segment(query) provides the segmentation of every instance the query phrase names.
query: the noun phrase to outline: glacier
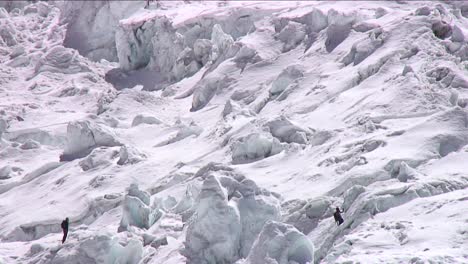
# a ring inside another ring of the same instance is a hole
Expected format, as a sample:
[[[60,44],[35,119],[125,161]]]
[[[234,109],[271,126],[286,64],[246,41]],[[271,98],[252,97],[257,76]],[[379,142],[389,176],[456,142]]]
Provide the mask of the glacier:
[[[0,263],[73,263],[190,264],[467,263],[468,147],[468,3],[458,1],[149,1],[84,1],[0,1]],[[62,245],[60,222],[67,216],[71,221],[67,241]],[[344,224],[337,226],[332,216],[337,207],[343,209]]]

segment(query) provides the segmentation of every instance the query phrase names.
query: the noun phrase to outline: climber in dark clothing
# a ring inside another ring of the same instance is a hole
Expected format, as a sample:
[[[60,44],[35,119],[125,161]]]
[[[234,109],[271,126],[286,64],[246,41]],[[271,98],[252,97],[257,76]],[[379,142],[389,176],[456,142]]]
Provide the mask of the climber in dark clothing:
[[[334,214],[333,214],[335,221],[338,226],[341,225],[344,221],[341,215],[344,211],[342,210],[340,211],[339,207],[336,207],[336,210]]]
[[[64,243],[67,237],[69,224],[69,218],[67,217],[66,219],[62,221],[61,226],[61,227],[63,231],[63,235],[62,244]]]

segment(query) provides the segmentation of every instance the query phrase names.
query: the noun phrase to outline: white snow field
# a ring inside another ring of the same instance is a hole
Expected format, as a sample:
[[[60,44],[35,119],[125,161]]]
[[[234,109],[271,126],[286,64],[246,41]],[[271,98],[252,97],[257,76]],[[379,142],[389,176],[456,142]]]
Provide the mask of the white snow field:
[[[0,263],[57,264],[127,263],[132,264],[233,264],[380,263],[468,263],[468,2],[458,1],[218,1],[154,1],[145,9],[146,1],[0,1]],[[60,224],[65,217],[71,218],[68,239],[63,245]],[[344,224],[336,226],[333,216],[336,206],[343,209]]]

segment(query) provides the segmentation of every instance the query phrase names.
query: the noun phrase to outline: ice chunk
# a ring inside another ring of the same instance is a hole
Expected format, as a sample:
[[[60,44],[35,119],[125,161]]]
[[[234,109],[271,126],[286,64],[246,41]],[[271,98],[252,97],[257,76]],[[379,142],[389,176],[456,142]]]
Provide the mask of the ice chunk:
[[[296,65],[291,65],[287,67],[286,67],[278,76],[272,84],[271,88],[270,89],[270,94],[275,95],[279,94],[284,91],[287,87],[297,79],[303,77],[303,70],[300,66]]]
[[[47,71],[52,72],[56,72],[68,74],[81,72],[90,71],[90,68],[80,61],[77,57],[78,56],[76,51],[72,49],[69,49],[59,45],[58,45],[51,48],[39,61],[35,67],[35,72],[36,74]]]
[[[212,44],[210,40],[206,39],[197,39],[194,44],[193,49],[196,62],[197,61],[203,65],[207,64],[210,58],[212,48]]]
[[[230,115],[234,118],[236,118],[237,115],[249,116],[253,116],[255,114],[249,109],[244,109],[237,103],[231,100],[227,100],[227,101],[223,110],[222,114],[224,118],[225,118]]]
[[[141,241],[134,239],[130,239],[126,246],[122,246],[116,239],[112,240],[109,252],[109,263],[139,263],[143,256],[143,249]]]
[[[200,63],[195,60],[195,56],[193,51],[190,47],[186,47],[179,55],[176,59],[173,68],[173,73],[174,77],[178,80],[182,79],[185,77],[191,76],[197,72],[202,66],[201,63]]]
[[[183,197],[171,210],[174,213],[182,215],[182,221],[185,222],[192,216],[196,209],[195,204],[195,198],[198,194],[198,190],[194,190],[196,189],[191,185],[188,185],[185,193]]]
[[[26,51],[23,45],[19,45],[15,46],[12,50],[10,54],[10,59],[13,59],[21,55],[24,55]]]
[[[203,128],[202,128],[193,122],[192,122],[188,125],[180,123],[176,124],[177,130],[178,130],[176,134],[168,139],[163,141],[163,142],[157,144],[156,146],[162,146],[174,143],[184,139],[190,136],[198,136],[203,132]]]
[[[405,76],[410,72],[414,72],[413,68],[411,66],[405,65],[404,69],[403,70],[402,75]]]
[[[8,12],[5,8],[1,7],[0,8],[0,19],[9,18],[9,16]]]
[[[366,191],[365,187],[361,185],[356,185],[354,186],[353,186],[344,193],[344,199],[343,208],[346,212],[349,209],[352,204],[357,198],[358,196]]]
[[[226,103],[222,113],[222,116],[225,117],[232,113],[233,111],[237,110],[239,111],[240,109],[240,105],[232,101],[233,100],[228,100]]]
[[[156,249],[157,249],[161,246],[166,245],[168,245],[167,237],[166,236],[153,240],[150,244],[150,246]]]
[[[350,52],[344,57],[343,62],[346,65],[353,63],[353,65],[357,65],[365,59],[381,46],[383,45],[385,38],[385,34],[380,27],[371,31],[368,38],[355,43],[353,45]]]
[[[454,42],[458,42],[462,43],[464,42],[466,37],[465,36],[463,31],[459,26],[455,25],[454,24],[451,40]]]
[[[95,168],[99,166],[104,166],[109,165],[111,164],[111,160],[115,158],[118,154],[117,150],[104,147],[100,147],[102,148],[97,148],[92,151],[86,158],[79,162],[80,167],[85,171]]]
[[[170,82],[179,80],[189,75],[185,69],[189,70],[193,67],[186,67],[190,64],[189,60],[186,66],[184,61],[178,61],[182,63],[176,63],[177,59],[181,59],[180,55],[185,49],[184,40],[184,36],[177,32],[169,18],[165,16],[156,16],[149,19],[139,20],[135,21],[131,19],[122,20],[116,34],[116,44],[120,67],[125,70],[133,70],[143,68],[159,71],[162,77]]]
[[[131,184],[128,190],[128,194],[129,196],[133,196],[138,198],[145,204],[149,206],[150,204],[150,196],[147,192],[140,190],[137,184]]]
[[[7,121],[2,118],[0,118],[0,142],[2,138],[2,135],[6,130],[8,128],[8,124]]]
[[[30,63],[30,58],[27,56],[23,55],[15,58],[8,62],[7,65],[14,68],[21,67],[25,67],[29,65]]]
[[[277,37],[280,41],[284,43],[283,49],[283,53],[291,50],[298,46],[304,39],[305,35],[306,35],[305,26],[302,24],[296,22],[290,21],[287,24],[280,32]]]
[[[67,25],[64,46],[78,50],[80,54],[89,58],[94,61],[98,61],[102,59],[109,61],[118,61],[116,46],[116,31],[119,25],[119,21],[141,8],[142,4],[137,1],[116,2],[106,1],[86,1],[76,2],[65,1],[60,8],[60,25]]]
[[[283,214],[283,221],[287,223],[292,225],[302,232],[307,233],[314,229],[323,218],[328,217],[332,214],[332,210],[331,205],[334,201],[330,198],[325,196],[303,201],[305,200],[294,200],[285,202],[282,206],[283,211],[285,211]]]
[[[187,263],[233,263],[239,258],[240,236],[242,230],[239,213],[237,209],[232,203],[228,201],[226,191],[215,176],[208,176],[203,183],[202,189],[199,195],[198,202],[195,213],[189,223],[186,235],[184,254],[188,259]]]
[[[460,8],[461,14],[463,17],[468,18],[468,3],[464,3],[462,4],[461,4]]]
[[[25,7],[23,11],[24,15],[36,13],[38,12],[36,5],[29,5]]]
[[[193,205],[195,200],[194,200],[193,196],[187,186],[187,189],[184,196],[183,197],[172,209],[173,212],[179,214],[183,213],[185,211],[190,209]]]
[[[148,193],[144,191],[139,190],[137,184],[132,184],[129,189],[127,194],[123,202],[123,212],[121,221],[118,230],[120,232],[128,230],[129,226],[134,226],[147,229],[151,227],[162,215],[162,212],[157,208],[153,208],[149,206],[150,201],[150,197]]]
[[[11,175],[12,171],[11,166],[7,165],[8,166],[2,166],[4,167],[0,168],[0,180],[5,179],[7,179],[11,177]]]
[[[132,122],[132,126],[137,126],[141,124],[161,124],[162,122],[158,119],[156,117],[139,114],[140,115],[135,116],[135,117]]]
[[[203,79],[196,84],[195,91],[193,96],[192,105],[190,111],[194,112],[199,110],[206,106],[212,98],[213,98],[217,91],[225,88],[229,86],[231,80],[226,76],[210,76]]]
[[[453,89],[451,89],[450,92],[449,102],[454,106],[456,106],[458,104],[459,98],[459,94],[457,90]]]
[[[234,41],[232,37],[224,32],[219,24],[217,24],[213,26],[213,28],[211,38],[213,45],[211,59],[212,61],[216,61],[218,58],[224,54],[226,54],[231,47],[234,43]]]
[[[462,74],[457,71],[454,71],[452,67],[448,66],[444,66],[440,65],[442,66],[437,66],[427,72],[426,71],[426,76],[434,78],[433,79],[429,81],[433,82],[436,81],[443,83],[446,87],[450,86],[453,88],[468,88],[468,79]]]
[[[330,131],[324,130],[319,130],[314,133],[310,139],[309,142],[311,145],[312,146],[316,146],[321,145],[328,141],[329,139],[333,137],[334,134]]]
[[[241,72],[242,72],[248,63],[255,63],[261,60],[261,59],[258,55],[256,50],[245,45],[243,45],[235,56],[234,58],[234,62],[236,62],[236,66],[240,68],[241,68]]]
[[[31,139],[29,139],[21,145],[20,148],[24,150],[35,149],[40,148],[40,144],[37,142]]]
[[[437,21],[432,24],[432,30],[435,36],[441,39],[445,39],[451,36],[452,34],[452,28],[447,22],[440,20],[441,21]]]
[[[32,244],[28,253],[31,256],[39,253],[43,251],[44,251],[45,248],[40,244],[35,243],[33,244]]]
[[[93,149],[99,146],[117,146],[121,145],[112,132],[103,127],[93,124],[88,121],[78,121],[76,122],[70,122],[67,127],[67,144],[65,148],[64,153],[60,156],[61,160],[67,161],[83,157],[90,153]]]
[[[327,27],[328,23],[328,21],[327,17],[320,9],[314,8],[311,12],[307,14],[298,21],[300,22],[307,25],[308,31],[313,32],[318,32],[322,30]]]
[[[267,123],[266,125],[269,129],[271,134],[276,138],[278,138],[281,142],[305,144],[307,143],[307,136],[308,132],[304,129],[294,124],[290,121],[284,117],[279,118],[274,120]]]
[[[65,143],[65,138],[61,136],[53,135],[49,132],[37,129],[33,129],[29,130],[26,130],[14,132],[9,133],[3,136],[8,140],[23,143],[30,139],[36,141],[43,145],[61,146]]]
[[[311,200],[307,203],[307,204],[305,208],[305,214],[310,218],[320,218],[327,213],[327,212],[330,208],[331,202],[327,197],[323,197]]]
[[[379,18],[389,13],[389,12],[386,8],[380,7],[376,9],[375,14],[375,18]]]
[[[353,25],[353,29],[358,32],[366,32],[373,29],[380,27],[378,24],[368,22],[364,21],[362,22],[360,22]]]
[[[146,159],[147,155],[141,152],[137,149],[133,147],[129,146],[123,146],[120,148],[119,155],[119,159],[117,163],[119,165],[130,164],[134,164]]]
[[[275,155],[279,153],[283,150],[283,146],[281,144],[278,139],[272,137],[271,135],[267,134],[252,133],[244,137],[237,139],[232,145],[232,159],[234,164],[243,163],[247,163],[262,159],[271,156]]]
[[[415,15],[420,16],[426,16],[430,15],[431,11],[432,11],[430,7],[426,6],[422,6],[424,7],[421,7],[417,9],[416,8]]]
[[[354,15],[350,15],[338,12],[332,8],[328,13],[328,21],[329,25],[326,32],[327,38],[325,42],[325,45],[327,52],[331,52],[342,42],[347,38],[355,21]]]
[[[51,9],[51,6],[45,2],[39,2],[35,4],[39,15],[43,17],[47,17]]]
[[[138,263],[143,256],[143,247],[142,242],[134,238],[132,238],[127,241],[119,241],[118,237],[113,238],[105,234],[82,237],[79,237],[78,242],[74,244],[70,243],[67,247],[61,248],[51,260],[49,259],[45,262],[39,262],[43,263],[59,264],[63,263],[77,264],[84,263]]]
[[[1,40],[8,46],[12,46],[17,45],[18,42],[17,37],[18,32],[17,32],[15,27],[13,24],[9,19],[5,18],[6,19],[0,19],[0,40]]]
[[[314,248],[312,243],[304,234],[300,233],[297,229],[290,225],[273,221],[269,221],[264,227],[254,244],[246,260],[245,264],[262,264],[266,263],[279,264],[285,264],[296,263],[301,264],[314,263]]]
[[[280,218],[280,207],[279,202],[274,196],[256,195],[255,194],[258,188],[252,180],[245,180],[241,182],[242,197],[238,202],[238,207],[240,215],[240,220],[242,226],[240,256],[243,257],[247,257],[256,238],[261,231],[266,222],[272,220],[277,222]]]
[[[420,178],[421,174],[404,162],[402,162],[400,163],[399,172],[397,176],[397,179],[402,182],[406,182],[410,179]]]

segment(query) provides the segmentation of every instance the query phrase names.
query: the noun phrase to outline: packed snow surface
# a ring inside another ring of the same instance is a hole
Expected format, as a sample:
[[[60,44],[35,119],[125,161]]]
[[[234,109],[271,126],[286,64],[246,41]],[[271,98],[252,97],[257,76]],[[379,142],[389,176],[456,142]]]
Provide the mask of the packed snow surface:
[[[468,3],[460,1],[152,1],[146,9],[144,1],[7,1],[0,2],[0,263],[63,263],[228,264],[385,263],[468,263],[468,66]],[[66,216],[71,220],[67,241],[62,245],[61,222]],[[332,217],[337,207],[343,209],[344,223],[338,227]]]

